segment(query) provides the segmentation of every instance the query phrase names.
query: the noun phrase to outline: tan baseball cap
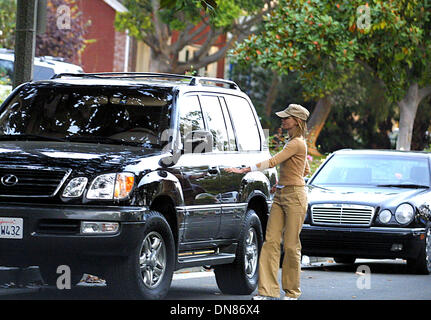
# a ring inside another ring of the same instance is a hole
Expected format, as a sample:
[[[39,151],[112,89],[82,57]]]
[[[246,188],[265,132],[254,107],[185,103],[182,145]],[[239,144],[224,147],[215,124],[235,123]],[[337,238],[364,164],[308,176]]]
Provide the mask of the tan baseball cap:
[[[276,113],[276,115],[280,117],[281,118],[285,118],[291,116],[293,116],[305,121],[308,119],[309,115],[309,111],[305,108],[300,105],[296,104],[289,104],[289,106],[285,109]]]

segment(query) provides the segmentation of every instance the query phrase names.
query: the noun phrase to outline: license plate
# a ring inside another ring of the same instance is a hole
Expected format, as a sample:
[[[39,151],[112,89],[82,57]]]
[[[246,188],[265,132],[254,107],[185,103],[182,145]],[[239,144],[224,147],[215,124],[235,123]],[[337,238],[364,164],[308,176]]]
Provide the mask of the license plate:
[[[21,218],[12,218],[0,217],[0,238],[5,239],[22,239],[23,237],[23,219]]]

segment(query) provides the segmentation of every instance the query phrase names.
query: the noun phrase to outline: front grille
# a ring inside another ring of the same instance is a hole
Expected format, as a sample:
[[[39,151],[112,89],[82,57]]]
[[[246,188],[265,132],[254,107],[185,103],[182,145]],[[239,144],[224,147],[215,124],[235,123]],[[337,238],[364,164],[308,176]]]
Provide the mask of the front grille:
[[[368,206],[359,205],[341,204],[319,204],[311,206],[311,212],[312,220],[313,224],[318,225],[327,225],[350,226],[370,226],[374,215],[374,207]]]
[[[70,173],[70,170],[46,168],[16,168],[0,167],[0,196],[15,197],[50,197],[54,196]]]

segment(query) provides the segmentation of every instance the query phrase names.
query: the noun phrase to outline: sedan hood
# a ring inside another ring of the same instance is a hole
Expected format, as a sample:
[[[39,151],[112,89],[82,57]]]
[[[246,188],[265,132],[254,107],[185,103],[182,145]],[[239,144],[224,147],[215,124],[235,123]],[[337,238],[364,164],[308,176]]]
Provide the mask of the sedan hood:
[[[321,203],[335,203],[358,204],[364,204],[376,207],[382,205],[386,207],[395,206],[403,202],[411,202],[412,199],[424,193],[426,189],[401,188],[389,187],[374,187],[368,186],[364,187],[354,186],[330,186],[320,187],[309,185],[308,188],[308,200],[310,204]]]
[[[160,150],[140,147],[121,145],[96,144],[92,143],[74,143],[35,141],[16,141],[12,142],[0,142],[0,166],[27,166],[69,168],[84,173],[88,174],[104,172],[113,172],[124,169],[128,165],[133,165],[139,163],[142,158],[160,154]]]

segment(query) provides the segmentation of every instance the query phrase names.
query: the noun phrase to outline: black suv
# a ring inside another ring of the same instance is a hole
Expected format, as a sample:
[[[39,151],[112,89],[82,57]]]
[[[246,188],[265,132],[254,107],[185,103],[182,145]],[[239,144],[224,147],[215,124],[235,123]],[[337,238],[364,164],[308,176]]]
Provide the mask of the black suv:
[[[250,99],[232,81],[179,75],[144,73],[101,73],[97,74],[60,74],[49,80],[23,84],[13,91],[1,107],[0,118],[0,265],[21,266],[38,265],[45,282],[56,284],[58,265],[69,265],[73,281],[77,281],[84,272],[103,276],[119,297],[161,299],[168,293],[174,270],[196,266],[213,266],[217,283],[223,293],[249,294],[256,288],[258,259],[271,201],[270,189],[276,182],[277,174],[274,169],[242,175],[227,173],[223,168],[247,166],[270,157],[264,134]]]

